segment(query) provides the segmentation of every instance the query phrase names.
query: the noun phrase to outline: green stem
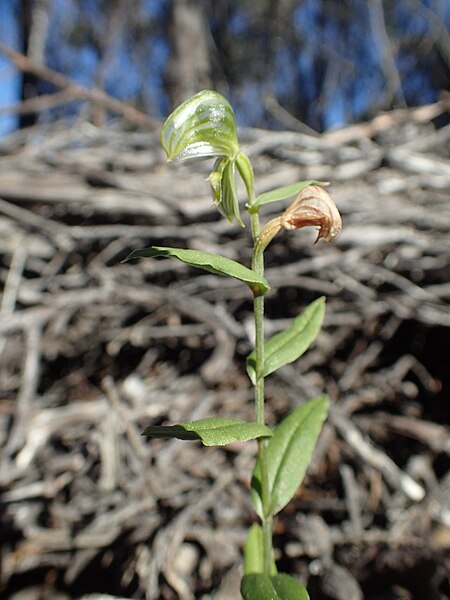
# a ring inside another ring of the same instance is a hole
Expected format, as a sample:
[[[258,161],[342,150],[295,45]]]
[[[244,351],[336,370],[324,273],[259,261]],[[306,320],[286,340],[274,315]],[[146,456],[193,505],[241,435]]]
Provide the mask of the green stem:
[[[265,424],[265,409],[264,374],[263,370],[264,360],[264,296],[256,296],[254,300],[255,346],[256,379],[255,388],[255,401],[256,421],[261,424]],[[264,573],[270,576],[273,558],[272,531],[273,522],[270,512],[270,502],[267,457],[267,440],[261,439],[258,443],[258,457],[261,467],[261,492],[263,511],[262,525],[263,529],[263,553],[264,559],[263,563]],[[263,253],[256,251],[260,230],[259,214],[255,213],[250,216],[255,250],[253,254],[252,269],[259,275],[264,276],[264,264]]]
[[[264,405],[265,401],[264,382],[263,368],[264,354],[264,296],[257,296],[254,300],[255,343],[256,382],[255,385],[255,399],[256,421],[261,424],[265,424],[265,420]]]

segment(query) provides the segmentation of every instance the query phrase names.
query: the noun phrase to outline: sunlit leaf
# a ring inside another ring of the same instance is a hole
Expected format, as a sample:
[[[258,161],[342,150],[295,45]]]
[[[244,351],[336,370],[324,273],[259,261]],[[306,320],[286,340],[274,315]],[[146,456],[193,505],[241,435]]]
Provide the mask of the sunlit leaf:
[[[309,600],[309,596],[305,587],[298,582],[292,577],[283,573],[269,577],[269,576],[261,574],[252,574],[244,576],[241,583],[241,593],[244,600]]]
[[[284,600],[309,600],[309,596],[306,588],[290,575],[283,573],[281,573],[270,578],[279,596]]]
[[[297,194],[310,185],[328,186],[330,182],[311,180],[301,181],[263,193],[257,197],[251,207],[248,208],[249,212],[255,212],[263,205],[287,199]]]
[[[320,331],[323,321],[325,313],[325,298],[321,297],[310,304],[306,308],[301,314],[294,319],[289,328],[272,336],[264,345],[264,366],[263,373],[265,377],[281,367],[296,360],[306,351],[317,336]],[[247,359],[247,373],[254,384],[256,380],[256,372],[255,351],[252,352]]]
[[[247,284],[255,295],[263,295],[269,290],[269,286],[265,278],[257,274],[252,270],[237,262],[227,258],[209,253],[195,250],[153,246],[148,248],[136,250],[130,253],[124,262],[137,258],[151,258],[160,256],[163,257],[175,258],[194,267],[203,269],[216,274],[233,277]]]
[[[250,574],[244,576],[241,583],[241,592],[243,600],[282,600],[278,594],[269,576],[261,574]]]
[[[190,421],[170,426],[150,426],[145,429],[142,435],[155,438],[175,438],[183,440],[199,440],[206,446],[219,446],[228,444],[237,441],[246,441],[263,437],[269,437],[273,434],[267,426],[256,423],[224,418],[211,418],[194,421]]]
[[[252,166],[250,161],[248,157],[241,151],[236,158],[235,163],[241,177],[245,185],[248,197],[252,199],[254,192],[254,174]]]
[[[266,457],[268,473],[269,495],[271,501],[267,516],[276,514],[291,500],[303,480],[315,448],[318,437],[327,414],[329,403],[328,396],[323,395],[306,403],[292,411],[276,428],[267,446]],[[252,484],[252,499],[255,510],[262,519],[264,517],[261,497],[261,466],[258,460],[253,473]]]
[[[163,125],[161,133],[161,143],[167,155],[169,161],[198,157],[225,156],[232,158],[240,151],[237,137],[235,115],[229,102],[220,94],[211,90],[205,90],[198,93],[184,102],[171,113]]]
[[[221,183],[221,201],[220,205],[224,213],[230,222],[233,222],[233,217],[235,217],[241,226],[245,226],[241,219],[236,184],[236,169],[234,161],[230,160],[225,165],[223,171]]]
[[[244,547],[244,571],[245,575],[263,573],[264,567],[264,549],[263,530],[261,526],[255,523],[250,527]],[[272,562],[271,576],[277,574],[277,570],[274,559]]]

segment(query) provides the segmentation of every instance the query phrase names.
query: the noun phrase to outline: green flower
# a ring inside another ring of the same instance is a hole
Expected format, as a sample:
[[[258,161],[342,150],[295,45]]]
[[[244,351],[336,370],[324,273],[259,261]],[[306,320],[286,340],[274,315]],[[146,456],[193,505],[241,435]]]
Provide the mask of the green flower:
[[[161,131],[161,143],[169,162],[202,157],[217,157],[214,168],[209,177],[214,203],[220,207],[227,218],[233,223],[234,216],[240,225],[244,226],[241,218],[237,194],[236,170],[240,173],[249,195],[253,193],[253,173],[248,159],[240,150],[235,117],[232,107],[225,98],[215,91],[205,90],[182,103],[167,119]]]

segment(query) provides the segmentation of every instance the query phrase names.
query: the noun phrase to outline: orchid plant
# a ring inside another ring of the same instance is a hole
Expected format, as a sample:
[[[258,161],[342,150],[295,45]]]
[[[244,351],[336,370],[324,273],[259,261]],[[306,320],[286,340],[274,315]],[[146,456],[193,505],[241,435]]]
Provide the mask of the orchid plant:
[[[339,234],[342,224],[338,210],[329,195],[323,188],[328,182],[303,181],[255,196],[253,169],[249,159],[240,148],[234,112],[228,101],[216,91],[202,91],[180,105],[167,119],[162,128],[161,141],[169,162],[199,157],[212,157],[216,159],[209,180],[214,202],[228,219],[244,226],[237,190],[237,177],[243,180],[247,197],[245,208],[250,223],[253,242],[253,258],[249,267],[225,257],[195,250],[156,246],[133,251],[126,260],[137,258],[169,257],[216,274],[235,278],[247,286],[253,296],[255,336],[254,348],[247,358],[246,366],[249,379],[254,388],[255,404],[255,420],[251,422],[226,418],[210,418],[164,426],[148,426],[142,434],[151,437],[198,440],[206,446],[224,445],[236,441],[258,440],[258,452],[251,483],[251,496],[254,509],[260,520],[250,528],[244,548],[244,574],[241,585],[241,593],[244,600],[304,600],[309,598],[306,588],[290,575],[278,572],[275,564],[272,537],[274,517],[290,502],[304,477],[328,410],[329,398],[325,395],[310,400],[296,407],[272,430],[265,423],[265,379],[281,367],[296,360],[307,350],[321,329],[325,312],[325,298],[318,298],[303,310],[292,322],[289,327],[266,340],[264,332],[264,298],[270,287],[264,276],[264,251],[273,238],[282,230],[292,230],[314,225],[318,230],[317,240],[331,241]],[[280,215],[261,226],[259,213],[267,204],[290,199],[294,200]]]

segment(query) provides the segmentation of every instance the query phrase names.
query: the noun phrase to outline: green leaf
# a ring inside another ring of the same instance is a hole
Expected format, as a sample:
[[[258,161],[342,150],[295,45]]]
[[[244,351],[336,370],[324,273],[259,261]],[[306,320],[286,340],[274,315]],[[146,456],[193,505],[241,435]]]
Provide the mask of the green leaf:
[[[216,274],[233,277],[247,284],[255,295],[263,295],[270,289],[266,280],[252,270],[237,262],[227,258],[209,253],[195,250],[155,246],[147,248],[133,251],[129,255],[123,262],[136,258],[151,258],[160,256],[165,257],[175,258],[194,267],[203,269]]]
[[[252,166],[250,161],[248,157],[241,151],[236,158],[235,163],[241,177],[245,185],[247,193],[248,199],[253,198],[254,192],[254,174]]]
[[[328,396],[322,395],[293,410],[276,428],[267,446],[266,453],[270,504],[264,516],[261,495],[261,466],[258,460],[253,473],[252,484],[252,499],[255,510],[260,517],[275,515],[291,500],[303,480],[315,448],[318,437],[327,414],[329,403]]]
[[[199,440],[206,446],[219,446],[228,444],[237,441],[246,441],[263,437],[270,437],[273,433],[267,426],[256,423],[224,418],[211,418],[194,421],[190,421],[170,426],[150,426],[145,429],[142,435],[150,437],[163,438],[175,438],[183,440]]]
[[[284,600],[309,600],[309,596],[306,588],[290,575],[283,573],[277,575],[270,578],[279,596]]]
[[[237,137],[235,116],[232,108],[228,101],[220,94],[211,90],[205,90],[198,93],[184,102],[171,113],[163,125],[161,133],[161,143],[167,155],[169,161],[198,157],[225,156],[233,159],[239,151],[239,145]]]
[[[260,195],[256,198],[254,203],[248,209],[249,213],[257,212],[262,205],[284,200],[293,196],[301,192],[305,188],[311,185],[328,186],[330,182],[311,180],[302,181],[267,192]]]
[[[261,574],[250,574],[244,576],[241,583],[241,593],[244,600],[282,600],[278,594],[269,576]]]
[[[244,571],[245,575],[263,573],[264,567],[264,551],[263,528],[258,524],[253,524],[250,529],[244,546]],[[277,575],[277,570],[274,559],[272,563],[271,575]]]
[[[244,600],[309,600],[309,596],[305,587],[298,582],[292,577],[283,573],[271,577],[261,574],[252,574],[244,576],[241,584],[241,593]]]
[[[220,205],[224,213],[230,222],[233,222],[233,218],[234,216],[243,228],[244,224],[240,216],[240,212],[237,192],[236,183],[236,172],[235,162],[231,160],[228,160],[224,167],[221,182],[221,201]]]
[[[214,205],[219,206],[222,211],[231,223],[232,222],[234,216],[241,226],[245,227],[241,218],[236,185],[235,162],[226,157],[222,157],[217,160],[212,171],[208,177],[214,199]]]
[[[320,331],[323,321],[325,313],[325,298],[321,297],[310,304],[306,308],[301,314],[294,319],[289,328],[276,334],[264,343],[264,362],[263,375],[267,376],[286,364],[292,363],[296,360],[306,351],[317,336]],[[256,354],[254,350],[247,358],[247,374],[254,385],[256,381]]]

